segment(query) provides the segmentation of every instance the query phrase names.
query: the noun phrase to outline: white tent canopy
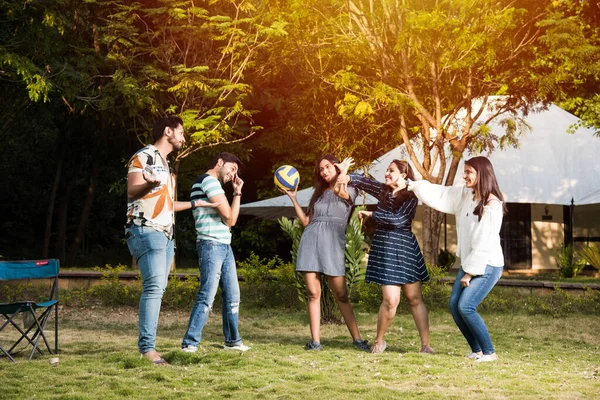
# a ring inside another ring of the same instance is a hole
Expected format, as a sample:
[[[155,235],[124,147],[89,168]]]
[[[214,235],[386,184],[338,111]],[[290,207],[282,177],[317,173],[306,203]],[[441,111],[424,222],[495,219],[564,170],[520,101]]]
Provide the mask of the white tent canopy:
[[[290,218],[296,216],[292,203],[287,195],[283,195],[274,198],[241,205],[241,209],[240,213],[244,215],[253,215],[265,219],[276,219],[285,216]],[[309,206],[310,199],[313,193],[313,187],[297,191],[297,199],[300,205],[305,209]],[[374,198],[369,195],[362,194],[357,197],[355,203],[356,205],[365,204],[376,204],[377,202]]]
[[[576,205],[600,203],[600,138],[595,137],[592,129],[580,128],[573,134],[567,134],[568,129],[580,121],[577,117],[554,105],[550,105],[547,110],[531,113],[523,118],[531,130],[519,138],[519,148],[497,149],[491,155],[483,154],[490,158],[506,201],[514,203],[531,203],[569,205],[572,199]],[[264,218],[272,218],[295,215],[291,202],[285,194],[275,198],[242,205],[242,214],[255,215]],[[383,181],[386,168],[393,159],[409,159],[405,146],[401,145],[375,160],[369,168],[369,174],[379,181]],[[301,206],[307,207],[312,193],[312,188],[299,191],[297,197]],[[493,134],[501,137],[504,133],[504,128],[497,123],[492,122],[489,126]],[[356,204],[373,204],[377,202],[371,196],[358,198]],[[463,162],[461,161],[454,183],[462,182]],[[464,154],[467,159],[478,154]]]

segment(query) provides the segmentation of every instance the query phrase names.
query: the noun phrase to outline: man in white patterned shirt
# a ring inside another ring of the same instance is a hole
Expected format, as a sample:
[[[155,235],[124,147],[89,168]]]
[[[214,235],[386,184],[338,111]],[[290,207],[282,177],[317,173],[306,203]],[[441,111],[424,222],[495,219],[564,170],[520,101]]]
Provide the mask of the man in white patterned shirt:
[[[175,179],[167,156],[173,152],[179,151],[185,143],[183,121],[178,116],[170,116],[159,119],[154,125],[152,132],[154,143],[139,150],[132,156],[128,164],[127,187],[127,221],[125,234],[131,255],[135,258],[143,280],[143,287],[139,307],[139,334],[138,345],[140,353],[156,365],[168,364],[155,349],[156,334],[162,298],[167,283],[174,252],[174,212],[197,207],[216,207],[218,204],[196,201],[174,201]]]

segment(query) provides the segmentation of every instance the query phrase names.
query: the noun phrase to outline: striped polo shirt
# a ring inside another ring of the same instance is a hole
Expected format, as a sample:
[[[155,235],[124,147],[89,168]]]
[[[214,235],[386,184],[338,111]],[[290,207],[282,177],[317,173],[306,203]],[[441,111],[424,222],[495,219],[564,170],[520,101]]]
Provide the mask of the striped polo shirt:
[[[195,226],[197,234],[197,241],[202,240],[211,240],[226,244],[231,244],[231,234],[230,229],[226,224],[222,222],[221,216],[216,208],[208,207],[198,207],[192,211],[195,222]],[[191,197],[191,201],[198,200],[209,201],[214,197],[225,193],[218,179],[206,174],[202,174],[192,186]]]

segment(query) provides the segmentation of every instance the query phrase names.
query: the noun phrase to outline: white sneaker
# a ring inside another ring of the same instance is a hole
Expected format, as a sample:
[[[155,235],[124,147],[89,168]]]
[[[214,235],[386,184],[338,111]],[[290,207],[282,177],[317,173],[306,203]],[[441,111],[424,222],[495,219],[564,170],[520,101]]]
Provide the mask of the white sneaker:
[[[241,343],[240,344],[231,346],[225,344],[223,347],[226,350],[231,350],[244,352],[250,349],[252,349],[251,348]]]
[[[479,354],[474,352],[465,356],[467,359],[476,360],[483,356],[481,355],[483,354]]]
[[[182,348],[181,351],[184,352],[189,353],[193,353],[197,352],[198,348],[197,346],[189,345],[187,346]]]
[[[497,354],[495,353],[491,353],[493,354],[485,355],[485,354],[480,357],[477,360],[476,358],[476,362],[492,362],[497,360],[498,358]]]

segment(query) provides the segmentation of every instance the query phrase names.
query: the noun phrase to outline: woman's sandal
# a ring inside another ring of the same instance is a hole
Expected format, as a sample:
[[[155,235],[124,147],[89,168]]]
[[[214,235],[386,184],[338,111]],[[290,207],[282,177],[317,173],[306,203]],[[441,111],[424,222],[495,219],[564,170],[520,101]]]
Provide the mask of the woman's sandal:
[[[420,353],[430,354],[434,354],[434,350],[428,345],[423,345],[419,352]]]

